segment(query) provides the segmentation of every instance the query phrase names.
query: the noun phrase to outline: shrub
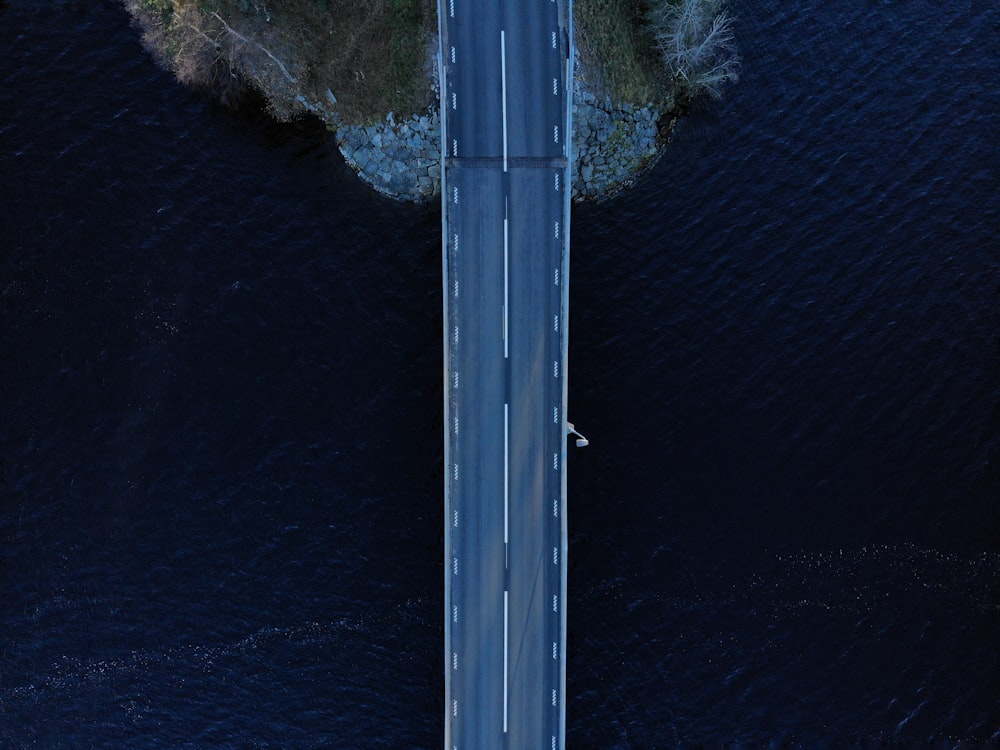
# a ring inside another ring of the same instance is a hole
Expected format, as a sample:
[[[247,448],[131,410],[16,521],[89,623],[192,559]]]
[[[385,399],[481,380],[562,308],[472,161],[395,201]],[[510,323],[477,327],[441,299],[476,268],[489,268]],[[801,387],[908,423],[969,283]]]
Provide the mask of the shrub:
[[[724,85],[739,80],[740,62],[733,27],[733,18],[722,5],[722,0],[660,0],[651,11],[650,18],[659,51],[666,66],[672,75],[686,86],[690,94],[706,93],[716,99],[721,98]]]

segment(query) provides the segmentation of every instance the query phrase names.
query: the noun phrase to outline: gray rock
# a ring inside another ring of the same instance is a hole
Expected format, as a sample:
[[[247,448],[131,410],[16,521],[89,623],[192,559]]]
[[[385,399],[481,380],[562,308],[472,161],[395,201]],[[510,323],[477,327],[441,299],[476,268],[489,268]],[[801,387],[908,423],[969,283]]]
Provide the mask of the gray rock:
[[[615,110],[609,98],[600,99],[578,79],[573,84],[573,132],[570,140],[574,156],[574,172],[571,191],[573,200],[607,197],[632,180],[637,172],[655,161],[658,150],[658,124],[661,113],[649,105],[639,107],[629,104]],[[336,136],[339,148],[345,159],[365,180],[381,193],[402,199],[424,202],[439,194],[441,182],[440,114],[436,108],[426,114],[399,121],[392,112],[377,126],[339,128]]]

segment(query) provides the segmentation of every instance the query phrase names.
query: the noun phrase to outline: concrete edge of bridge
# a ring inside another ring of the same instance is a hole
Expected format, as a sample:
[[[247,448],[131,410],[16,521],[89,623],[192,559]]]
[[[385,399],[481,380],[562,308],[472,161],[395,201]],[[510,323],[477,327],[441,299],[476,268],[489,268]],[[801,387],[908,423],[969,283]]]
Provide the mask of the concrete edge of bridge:
[[[574,54],[573,0],[563,0],[566,11],[567,54],[566,69],[566,163],[564,177],[564,219],[565,226],[562,276],[564,280],[561,303],[563,315],[561,353],[563,377],[562,410],[563,419],[568,421],[568,392],[569,370],[568,363],[569,323],[569,286],[571,218],[573,164],[573,126]],[[562,562],[560,583],[563,605],[561,609],[560,638],[564,652],[560,661],[559,690],[560,697],[559,736],[558,740],[559,750],[565,750],[566,714],[568,701],[566,667],[568,643],[567,635],[568,587],[568,504],[566,447],[568,440],[564,434],[562,445],[561,500],[563,508],[560,524],[560,551]]]
[[[438,24],[438,48],[437,55],[440,122],[441,184],[441,262],[443,369],[442,380],[443,386],[443,470],[442,474],[444,485],[443,540],[445,555],[448,549],[451,509],[450,484],[447,478],[451,455],[450,443],[446,427],[450,418],[450,393],[447,387],[451,354],[448,335],[449,309],[447,289],[448,270],[447,177],[445,166],[447,135],[445,54],[446,43],[445,39],[446,29],[444,18],[446,0],[437,0]],[[443,707],[444,727],[444,749],[448,750],[452,747],[451,726],[448,715],[448,708],[452,702],[451,683],[447,672],[452,648],[451,639],[451,630],[448,625],[450,616],[449,605],[451,601],[451,579],[447,565],[443,565],[444,583],[443,625],[444,635],[444,645],[442,665],[445,672],[445,698]]]

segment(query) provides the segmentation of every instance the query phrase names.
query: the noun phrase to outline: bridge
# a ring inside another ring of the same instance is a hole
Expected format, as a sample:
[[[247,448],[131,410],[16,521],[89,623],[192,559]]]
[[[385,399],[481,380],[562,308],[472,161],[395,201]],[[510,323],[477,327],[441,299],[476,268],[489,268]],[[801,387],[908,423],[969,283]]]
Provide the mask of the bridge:
[[[444,311],[445,512],[445,750],[563,749],[565,732],[566,568],[567,533],[566,508],[567,365],[572,52],[572,0],[438,0],[442,129],[442,255]]]

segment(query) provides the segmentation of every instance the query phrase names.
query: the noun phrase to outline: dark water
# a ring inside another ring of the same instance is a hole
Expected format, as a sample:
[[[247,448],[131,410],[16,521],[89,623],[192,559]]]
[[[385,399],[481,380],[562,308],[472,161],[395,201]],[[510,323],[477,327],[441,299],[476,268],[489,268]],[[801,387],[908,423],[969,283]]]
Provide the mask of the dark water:
[[[1000,744],[1000,130],[1000,11],[993,3],[855,0],[799,5],[743,0],[736,6],[747,70],[725,101],[701,107],[681,125],[669,154],[639,188],[612,202],[574,213],[570,415],[593,444],[570,458],[571,543],[568,744],[575,748],[752,747],[994,747]],[[223,113],[154,67],[114,1],[10,1],[0,24],[0,748],[438,748],[442,732],[439,211],[391,204],[359,185],[317,125],[275,126],[257,112]]]

